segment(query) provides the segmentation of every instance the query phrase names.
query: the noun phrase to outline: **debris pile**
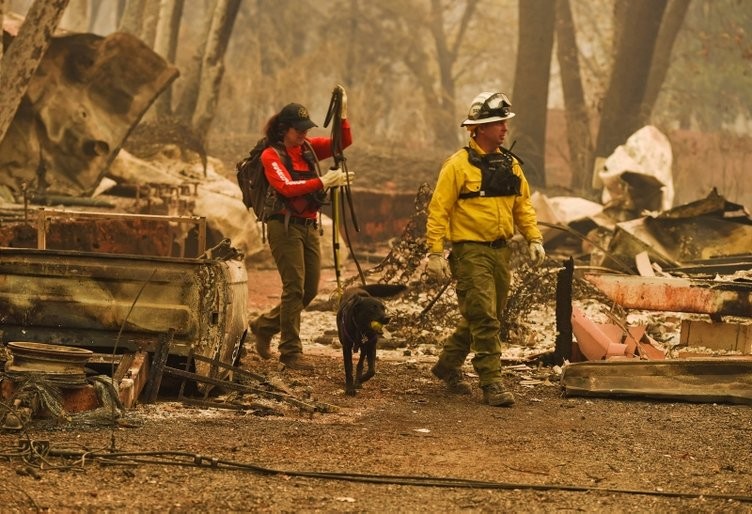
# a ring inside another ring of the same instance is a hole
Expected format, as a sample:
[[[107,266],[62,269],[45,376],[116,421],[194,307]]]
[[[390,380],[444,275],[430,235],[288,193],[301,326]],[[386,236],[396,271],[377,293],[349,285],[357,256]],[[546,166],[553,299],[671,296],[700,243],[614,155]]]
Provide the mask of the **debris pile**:
[[[579,198],[548,198],[538,193],[535,199],[548,255],[545,265],[534,270],[527,262],[525,241],[516,238],[511,241],[513,282],[501,329],[501,339],[507,343],[502,360],[549,364],[628,362],[662,364],[663,368],[640,368],[640,376],[702,372],[693,379],[735,383],[739,389],[721,392],[706,381],[707,401],[722,398],[735,402],[749,402],[750,388],[746,380],[736,380],[748,371],[725,364],[730,359],[752,360],[752,220],[745,207],[728,201],[714,189],[705,198],[671,209],[670,149],[655,130],[646,128],[635,135],[606,162],[601,178],[607,186],[603,205]],[[383,262],[365,273],[366,280],[406,284],[410,288],[402,297],[387,302],[394,314],[387,345],[428,352],[452,332],[459,319],[453,285],[431,282],[424,274],[426,209],[432,192],[423,184],[416,198],[415,213]],[[681,365],[681,360],[689,358],[713,358],[702,368]],[[683,395],[664,384],[666,396],[697,399],[697,390]],[[622,391],[639,394],[639,388],[621,387]],[[562,285],[562,272],[569,269],[566,285]],[[720,379],[711,368],[718,362]],[[569,384],[567,392],[580,390]],[[655,396],[657,391],[649,390],[645,394]]]

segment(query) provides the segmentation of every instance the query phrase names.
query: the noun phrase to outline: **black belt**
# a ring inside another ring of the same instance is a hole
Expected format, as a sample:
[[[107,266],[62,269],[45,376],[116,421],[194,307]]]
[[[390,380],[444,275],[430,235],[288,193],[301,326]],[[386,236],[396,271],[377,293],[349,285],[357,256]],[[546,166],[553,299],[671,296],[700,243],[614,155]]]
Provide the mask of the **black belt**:
[[[501,248],[507,246],[507,242],[505,238],[500,238],[493,241],[480,241],[462,240],[453,242],[453,244],[476,244],[485,246],[496,249]]]
[[[307,226],[312,226],[313,228],[317,228],[317,220],[313,218],[307,218],[291,216],[289,218],[289,223],[298,225]],[[267,220],[275,220],[285,222],[285,214],[274,214],[269,216],[268,216]]]

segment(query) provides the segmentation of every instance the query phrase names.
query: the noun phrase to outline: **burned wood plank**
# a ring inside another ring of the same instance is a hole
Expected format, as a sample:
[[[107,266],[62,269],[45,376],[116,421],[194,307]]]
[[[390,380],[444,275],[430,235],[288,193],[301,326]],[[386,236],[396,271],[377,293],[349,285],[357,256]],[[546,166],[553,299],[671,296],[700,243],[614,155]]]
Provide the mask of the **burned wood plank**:
[[[121,361],[113,377],[113,383],[117,385],[118,397],[125,408],[129,408],[133,407],[147,383],[150,372],[150,364],[148,358],[148,353],[144,351],[140,351],[135,353],[127,353]]]
[[[251,378],[262,383],[269,383],[266,377],[262,375],[227,364],[217,361],[216,366],[222,369],[232,371],[234,375]],[[201,362],[213,363],[215,360],[199,355],[193,355],[192,358]]]
[[[158,393],[161,383],[162,377],[169,353],[170,347],[175,333],[174,329],[171,329],[165,334],[160,335],[160,341],[158,349],[154,354],[151,368],[145,394],[145,403],[152,403],[156,401]]]
[[[744,354],[752,354],[752,325],[748,325],[727,322],[723,323],[714,323],[698,320],[681,320],[680,345],[692,347],[701,347],[713,350],[734,351]]]
[[[615,302],[625,308],[720,315],[752,317],[752,284],[743,282],[715,281],[666,277],[647,277],[606,274],[586,274],[585,278]]]
[[[717,402],[744,404],[752,404],[752,359],[714,359],[643,361],[585,362],[570,364],[564,367],[561,378],[561,384],[567,395],[578,396],[623,397],[640,397],[708,403]]]
[[[574,270],[574,261],[571,257],[557,274],[556,293],[556,329],[557,333],[555,342],[554,363],[559,365],[563,364],[565,359],[571,360],[573,339],[572,314],[572,285]]]

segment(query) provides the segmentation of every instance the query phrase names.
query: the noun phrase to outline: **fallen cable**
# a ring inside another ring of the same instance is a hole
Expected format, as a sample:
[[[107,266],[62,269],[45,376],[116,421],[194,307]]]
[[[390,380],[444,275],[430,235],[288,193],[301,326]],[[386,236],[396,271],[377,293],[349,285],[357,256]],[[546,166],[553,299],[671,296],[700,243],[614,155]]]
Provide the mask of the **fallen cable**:
[[[224,470],[236,470],[249,471],[260,474],[335,480],[377,484],[402,485],[425,487],[458,488],[509,490],[563,491],[570,492],[588,492],[682,498],[706,498],[724,500],[733,500],[745,503],[752,503],[752,496],[712,493],[696,493],[582,486],[561,484],[540,484],[484,481],[447,477],[438,477],[407,475],[366,474],[345,472],[322,472],[282,470],[264,467],[259,465],[221,459],[180,451],[122,452],[111,452],[101,453],[67,449],[58,449],[50,448],[47,456],[72,457],[80,459],[99,460],[102,464],[117,465],[150,464],[188,466]],[[148,458],[161,456],[170,458]]]

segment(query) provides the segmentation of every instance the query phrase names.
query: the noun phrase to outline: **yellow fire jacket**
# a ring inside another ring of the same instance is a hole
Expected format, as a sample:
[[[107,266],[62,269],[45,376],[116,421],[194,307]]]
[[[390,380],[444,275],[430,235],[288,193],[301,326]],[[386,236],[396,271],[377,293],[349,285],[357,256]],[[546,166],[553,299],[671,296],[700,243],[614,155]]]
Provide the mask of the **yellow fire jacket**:
[[[435,189],[428,207],[427,232],[427,245],[430,253],[442,253],[444,249],[444,241],[483,241],[488,242],[503,238],[508,240],[512,238],[516,227],[528,242],[535,240],[542,241],[542,235],[537,226],[536,214],[530,199],[530,188],[517,159],[514,160],[513,172],[521,178],[520,196],[481,197],[458,199],[461,193],[480,191],[481,184],[481,170],[469,163],[467,152],[463,147],[446,160],[440,171]],[[471,137],[469,145],[481,155],[485,153]]]

